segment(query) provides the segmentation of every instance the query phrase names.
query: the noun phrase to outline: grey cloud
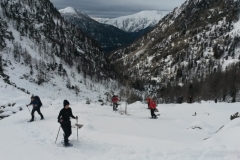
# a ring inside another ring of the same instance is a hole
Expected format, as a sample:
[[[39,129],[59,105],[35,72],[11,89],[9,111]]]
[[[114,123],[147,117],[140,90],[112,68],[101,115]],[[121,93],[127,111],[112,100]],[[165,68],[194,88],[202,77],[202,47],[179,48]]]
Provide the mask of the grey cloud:
[[[87,14],[91,16],[103,18],[111,18],[132,14],[144,10],[159,10],[170,11],[174,9],[176,7],[181,5],[185,0],[72,0],[68,1],[64,0],[49,0],[59,9],[61,9],[70,6],[81,11],[82,12]]]

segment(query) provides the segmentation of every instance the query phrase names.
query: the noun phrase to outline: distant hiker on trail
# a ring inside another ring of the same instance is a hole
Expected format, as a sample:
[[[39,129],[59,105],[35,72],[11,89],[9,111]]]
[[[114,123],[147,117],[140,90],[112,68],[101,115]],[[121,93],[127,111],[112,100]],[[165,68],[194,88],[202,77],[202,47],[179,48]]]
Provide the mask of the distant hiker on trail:
[[[31,114],[32,116],[31,120],[28,122],[33,122],[34,120],[34,114],[36,110],[41,117],[41,120],[45,119],[44,118],[40,110],[40,108],[42,105],[40,98],[37,96],[34,97],[33,95],[31,98],[31,100],[30,104],[27,105],[27,107],[31,105],[33,106]]]
[[[177,102],[178,104],[182,104],[183,98],[182,96],[181,96],[177,98]]]
[[[72,111],[73,110],[69,107],[70,103],[66,100],[63,101],[63,107],[65,108],[61,109],[61,110],[58,117],[58,121],[61,125],[62,128],[64,132],[64,145],[67,146],[71,146],[70,142],[69,144],[69,139],[68,139],[72,133],[70,117],[75,118],[73,119],[78,119],[78,117],[73,116]]]
[[[189,99],[189,103],[193,103],[193,99],[192,96],[189,96],[188,101]]]
[[[152,118],[157,118],[157,117],[154,112],[156,108],[157,105],[155,101],[151,99],[150,104],[150,109]]]
[[[146,109],[150,109],[150,103],[152,99],[151,99],[149,95],[146,100],[148,105],[148,108]]]
[[[117,111],[118,103],[119,99],[117,95],[114,95],[112,98],[113,107],[113,111]]]

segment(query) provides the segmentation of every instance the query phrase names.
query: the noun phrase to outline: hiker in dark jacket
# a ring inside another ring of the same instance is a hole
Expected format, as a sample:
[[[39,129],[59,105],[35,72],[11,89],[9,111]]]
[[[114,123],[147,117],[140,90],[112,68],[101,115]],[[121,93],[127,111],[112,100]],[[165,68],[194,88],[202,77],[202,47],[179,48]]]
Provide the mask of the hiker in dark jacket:
[[[40,110],[40,106],[38,100],[34,98],[36,97],[32,96],[31,99],[30,105],[29,103],[27,106],[27,107],[31,105],[33,106],[31,114],[32,116],[31,120],[28,122],[33,122],[34,120],[34,114],[36,110],[41,117],[41,120],[45,119],[44,118]]]
[[[68,139],[71,134],[72,134],[71,125],[70,117],[75,118],[73,119],[78,119],[78,117],[73,116],[72,111],[73,110],[69,107],[70,103],[66,100],[64,100],[63,104],[64,108],[62,109],[61,110],[58,117],[58,121],[61,125],[62,128],[64,132],[64,144],[65,146],[69,146],[70,144],[69,145],[69,141]]]

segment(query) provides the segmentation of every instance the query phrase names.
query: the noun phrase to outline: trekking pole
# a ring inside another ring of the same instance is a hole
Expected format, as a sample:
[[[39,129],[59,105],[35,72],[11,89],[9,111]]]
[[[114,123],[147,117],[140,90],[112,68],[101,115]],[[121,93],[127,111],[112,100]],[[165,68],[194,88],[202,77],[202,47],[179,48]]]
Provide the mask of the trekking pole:
[[[127,116],[127,103],[126,101],[125,109],[125,113]]]
[[[56,144],[58,137],[61,126],[60,124],[58,132],[55,143]]]
[[[31,113],[27,105],[26,105],[28,109],[30,114],[31,114]]]
[[[77,126],[77,141],[78,139],[78,125]],[[77,116],[76,123],[78,124],[78,118]]]

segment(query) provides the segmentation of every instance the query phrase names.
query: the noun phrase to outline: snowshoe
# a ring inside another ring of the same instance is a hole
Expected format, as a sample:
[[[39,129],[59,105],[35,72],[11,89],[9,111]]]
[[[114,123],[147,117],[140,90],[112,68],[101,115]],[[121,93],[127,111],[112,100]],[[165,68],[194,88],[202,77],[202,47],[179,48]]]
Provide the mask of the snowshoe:
[[[159,117],[155,116],[157,117],[152,117],[149,119],[157,119]]]
[[[32,120],[27,121],[29,122],[33,122],[35,120],[30,119]]]
[[[44,120],[44,117],[43,117],[39,120]]]
[[[64,144],[64,147],[70,147],[74,146],[70,143],[66,143],[68,144]]]
[[[65,144],[64,140],[63,139],[61,142],[64,146]],[[69,143],[70,141],[69,139],[67,143],[71,144]]]

